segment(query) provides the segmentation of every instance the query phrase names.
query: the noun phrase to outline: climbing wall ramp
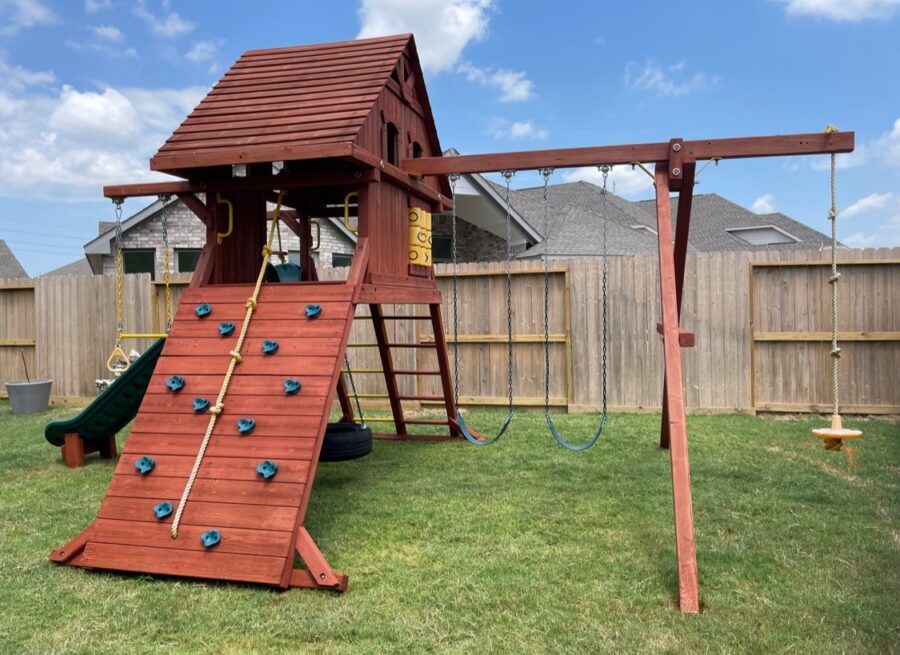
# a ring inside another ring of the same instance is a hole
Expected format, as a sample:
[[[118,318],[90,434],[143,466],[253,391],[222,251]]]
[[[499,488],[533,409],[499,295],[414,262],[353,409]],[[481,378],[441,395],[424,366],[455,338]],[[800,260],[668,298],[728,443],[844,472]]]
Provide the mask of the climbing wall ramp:
[[[183,513],[176,539],[171,536],[172,521],[194,464],[239,335],[252,285],[226,285],[189,289],[182,297],[172,328],[94,524],[71,542],[51,554],[51,561],[89,568],[259,583],[278,587],[309,586],[343,589],[347,579],[331,570],[302,526],[353,313],[352,286],[339,283],[265,285],[260,294],[236,368]],[[300,554],[308,569],[294,571],[294,553]],[[265,478],[266,469],[262,462],[275,464],[275,476]],[[300,381],[300,390],[293,393],[292,381]]]

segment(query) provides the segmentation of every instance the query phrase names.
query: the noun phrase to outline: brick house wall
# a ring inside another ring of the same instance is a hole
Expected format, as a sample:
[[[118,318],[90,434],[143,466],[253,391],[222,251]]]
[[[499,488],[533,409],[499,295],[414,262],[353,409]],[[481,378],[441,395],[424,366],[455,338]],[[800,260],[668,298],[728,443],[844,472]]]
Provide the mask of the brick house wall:
[[[477,262],[505,260],[507,253],[506,240],[457,217],[457,257],[460,262]],[[432,221],[432,235],[450,237],[452,233],[452,214],[434,214]],[[512,252],[513,256],[525,250],[525,245],[513,246]]]

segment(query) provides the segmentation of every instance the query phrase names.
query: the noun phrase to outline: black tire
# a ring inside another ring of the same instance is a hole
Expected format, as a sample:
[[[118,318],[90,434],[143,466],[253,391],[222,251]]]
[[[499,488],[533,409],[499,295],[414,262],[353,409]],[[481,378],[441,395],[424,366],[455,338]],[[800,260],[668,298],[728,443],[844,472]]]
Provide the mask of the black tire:
[[[373,447],[373,441],[371,429],[352,422],[335,422],[327,425],[319,461],[330,462],[347,461],[363,457],[371,452]]]

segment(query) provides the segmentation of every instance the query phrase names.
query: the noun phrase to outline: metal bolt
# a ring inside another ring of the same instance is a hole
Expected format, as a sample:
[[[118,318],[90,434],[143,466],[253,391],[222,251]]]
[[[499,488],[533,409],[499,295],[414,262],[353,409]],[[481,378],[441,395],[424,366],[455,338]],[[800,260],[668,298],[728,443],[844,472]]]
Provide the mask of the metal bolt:
[[[326,578],[326,574],[324,572],[320,574],[320,579],[323,580]]]
[[[672,147],[672,148],[674,152],[678,152],[680,151],[682,147],[680,143],[674,143]]]
[[[676,177],[681,175],[681,169],[677,167],[676,167],[672,169],[672,172],[673,176],[677,176]]]

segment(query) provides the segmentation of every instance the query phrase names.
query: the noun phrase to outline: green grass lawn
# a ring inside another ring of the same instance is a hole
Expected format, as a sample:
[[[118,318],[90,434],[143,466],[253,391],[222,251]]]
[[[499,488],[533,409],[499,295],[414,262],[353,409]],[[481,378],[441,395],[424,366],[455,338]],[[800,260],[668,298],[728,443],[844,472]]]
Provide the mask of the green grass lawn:
[[[808,432],[819,420],[776,420],[743,416],[689,417],[702,615],[682,617],[675,608],[676,581],[668,455],[656,447],[657,415],[615,415],[600,445],[579,456],[559,449],[547,434],[540,414],[520,414],[503,440],[485,449],[462,443],[380,443],[365,460],[320,466],[306,524],[333,567],[351,575],[347,595],[297,590],[285,593],[247,586],[91,572],[48,564],[47,555],[90,523],[107,487],[114,465],[91,456],[85,469],[67,470],[41,434],[45,421],[62,413],[16,418],[0,403],[0,653],[490,653],[674,652],[679,653],[889,653],[900,651],[900,425],[886,421],[847,421],[865,431],[851,463],[843,453],[826,452]],[[592,418],[563,415],[557,423],[570,433],[588,433]],[[472,413],[473,427],[499,424],[499,413]]]

